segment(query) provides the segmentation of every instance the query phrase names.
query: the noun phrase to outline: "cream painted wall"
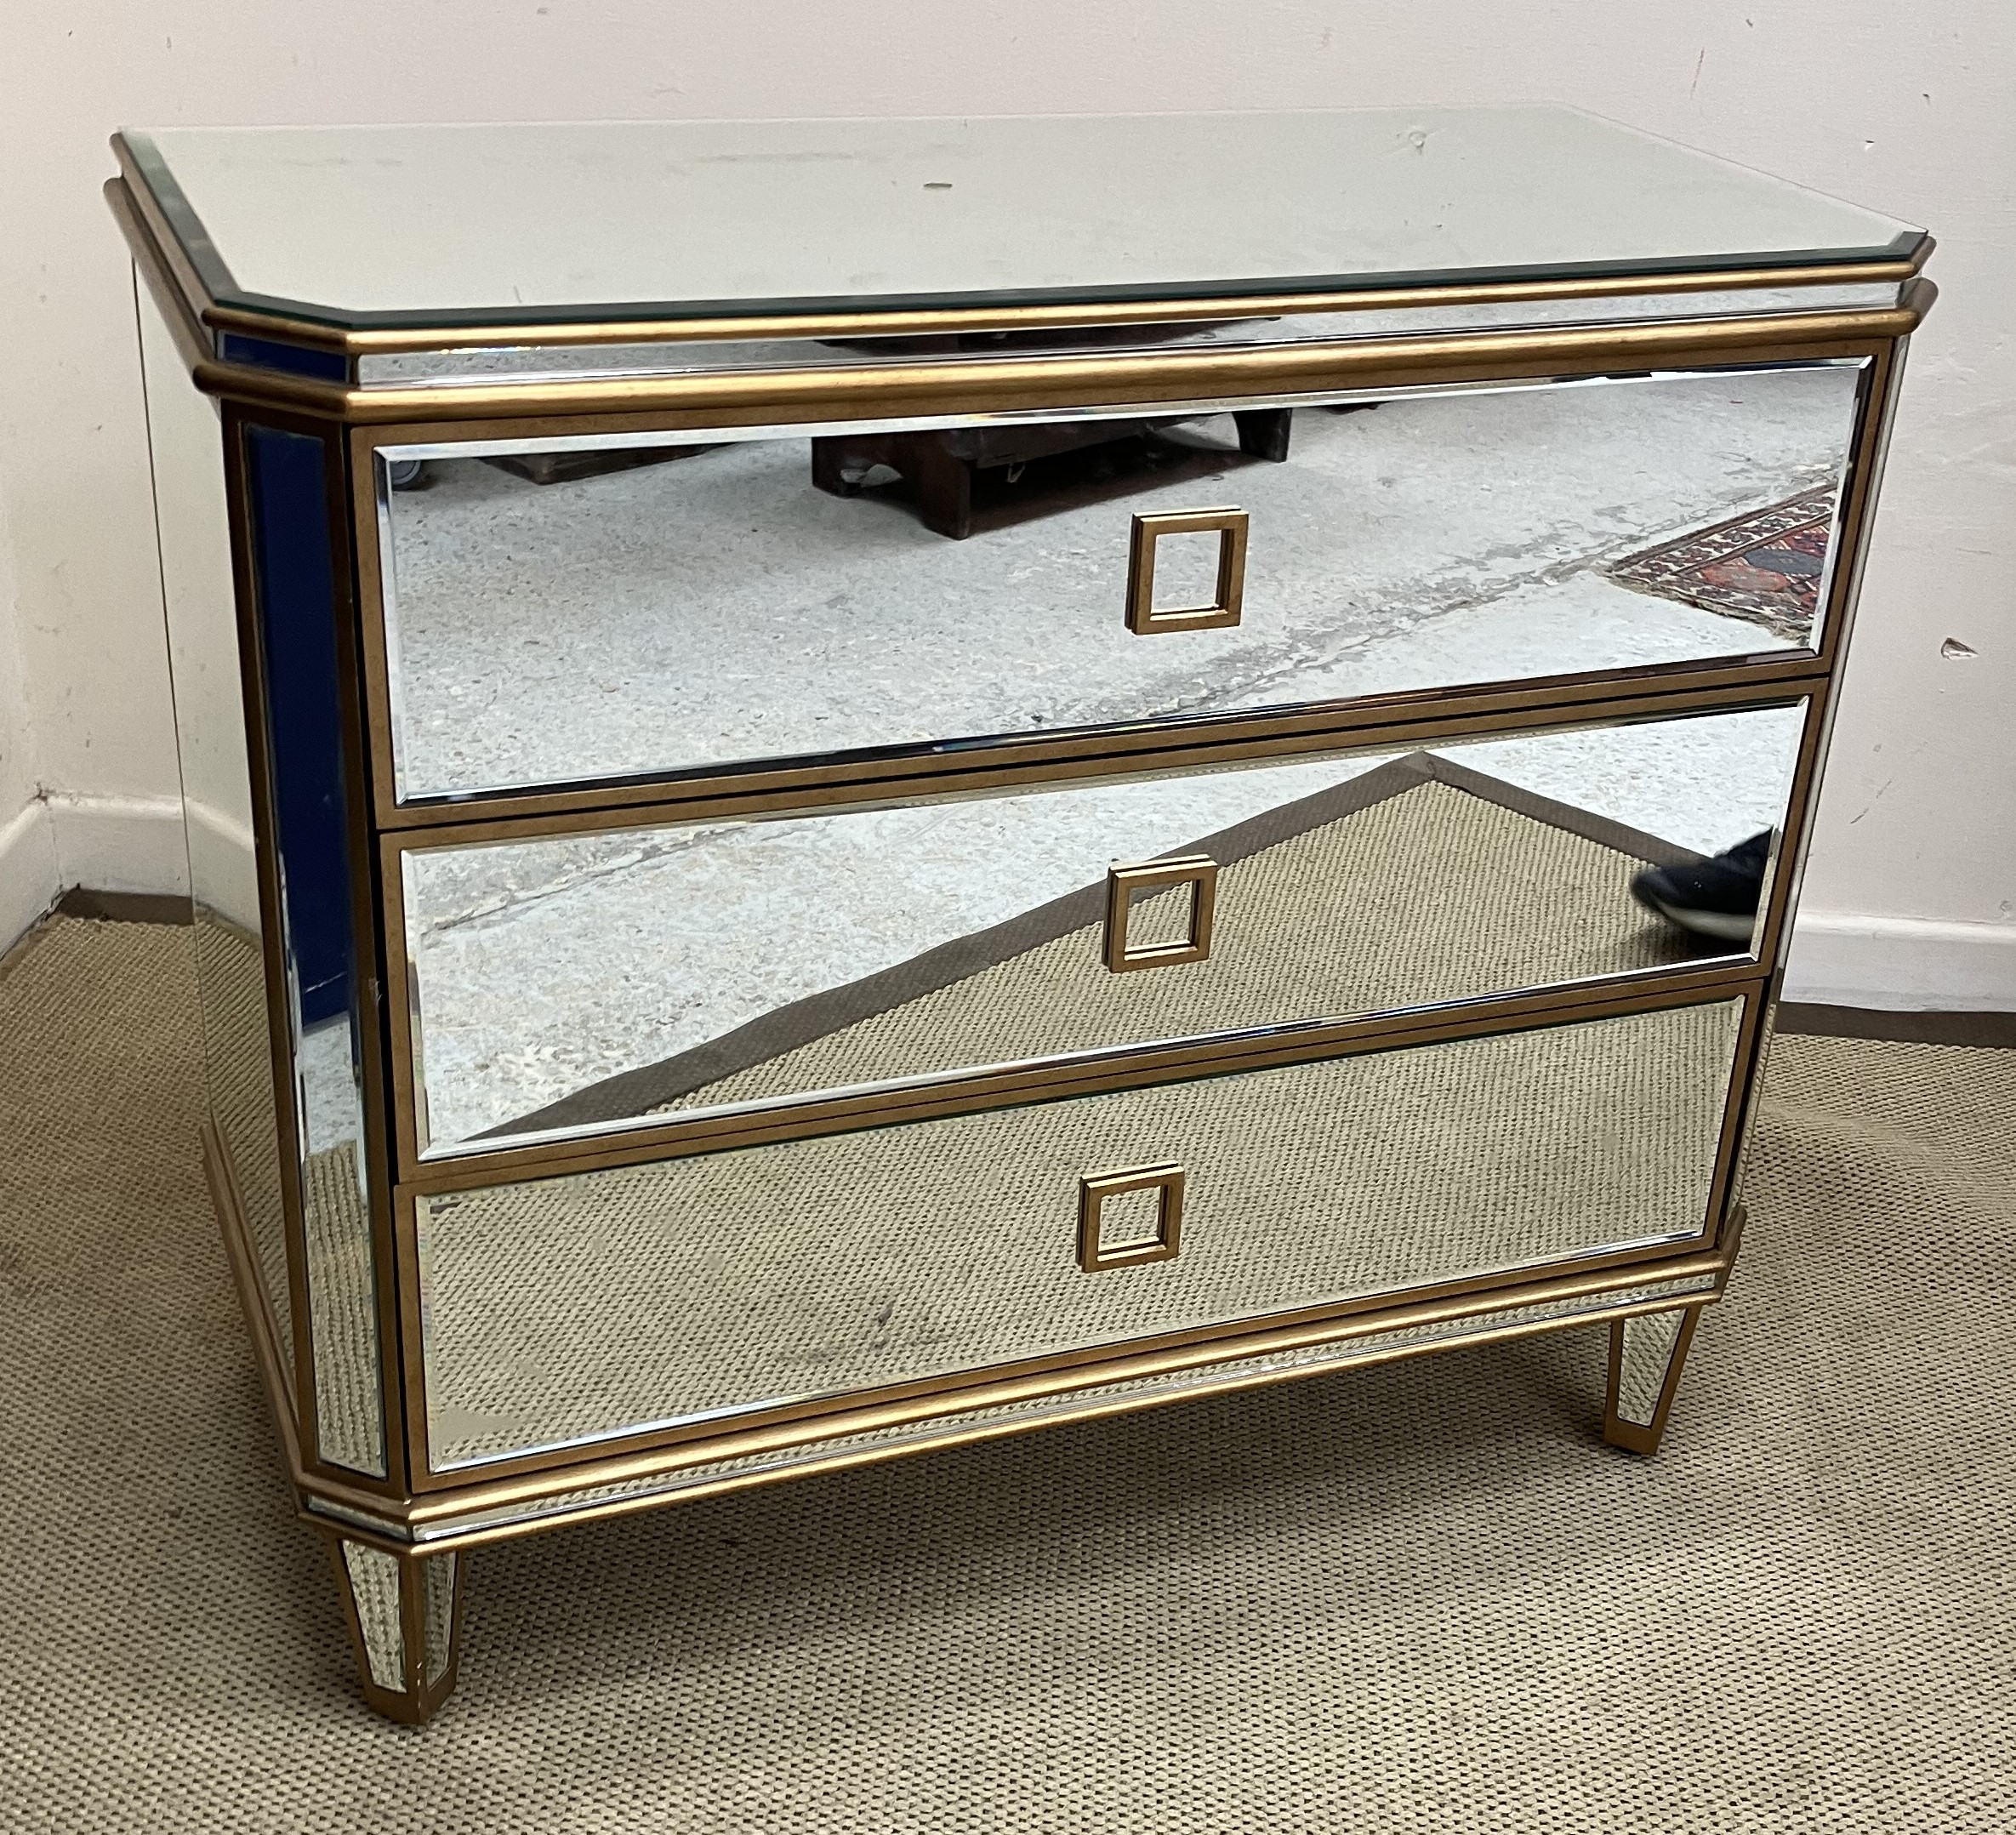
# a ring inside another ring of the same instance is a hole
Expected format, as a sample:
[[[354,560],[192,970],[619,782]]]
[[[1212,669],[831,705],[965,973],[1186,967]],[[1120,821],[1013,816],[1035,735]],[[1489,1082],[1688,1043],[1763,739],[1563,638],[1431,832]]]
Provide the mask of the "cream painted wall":
[[[0,278],[0,937],[66,883],[156,890],[175,883],[177,794],[129,297],[121,245],[96,192],[111,168],[104,138],[119,124],[1035,111],[1565,100],[1933,227],[1943,299],[1916,347],[1812,869],[1795,971],[1805,994],[1889,1001],[2016,1006],[2016,750],[2008,738],[2016,658],[2016,11],[2003,0],[1962,0],[1914,13],[1883,0],[1170,0],[1124,8],[1056,0],[693,7],[653,0],[362,0],[335,12],[243,0],[74,1],[12,11],[0,122],[6,259]]]

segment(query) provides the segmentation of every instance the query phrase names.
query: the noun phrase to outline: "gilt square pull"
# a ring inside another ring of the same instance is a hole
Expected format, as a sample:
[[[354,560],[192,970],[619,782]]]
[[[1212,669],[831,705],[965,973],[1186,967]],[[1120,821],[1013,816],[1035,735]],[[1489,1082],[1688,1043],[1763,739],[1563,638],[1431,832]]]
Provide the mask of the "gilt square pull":
[[[1167,1163],[1081,1177],[1077,1257],[1082,1271],[1088,1273],[1172,1259],[1179,1253],[1185,1175],[1181,1165]],[[1102,1240],[1103,1211],[1110,1200],[1141,1190],[1155,1194],[1156,1222],[1153,1235],[1125,1239],[1109,1245]]]
[[[1110,972],[1119,972],[1204,960],[1210,955],[1218,868],[1208,857],[1194,856],[1135,865],[1109,867],[1105,933],[1105,963]],[[1130,935],[1136,919],[1136,899],[1141,893],[1187,885],[1190,888],[1187,920],[1182,936],[1173,940],[1145,941]]]
[[[1248,512],[1234,506],[1181,512],[1136,514],[1132,519],[1126,602],[1127,627],[1136,635],[1236,626],[1240,621],[1249,525]],[[1153,604],[1156,543],[1165,535],[1216,532],[1220,540],[1214,601],[1207,605],[1158,610]]]

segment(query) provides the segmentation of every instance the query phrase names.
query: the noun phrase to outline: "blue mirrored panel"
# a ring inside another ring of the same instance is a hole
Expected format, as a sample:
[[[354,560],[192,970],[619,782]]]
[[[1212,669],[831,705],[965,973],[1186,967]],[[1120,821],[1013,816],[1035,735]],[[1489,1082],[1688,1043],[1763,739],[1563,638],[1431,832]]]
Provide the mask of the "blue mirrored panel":
[[[338,611],[325,443],[317,436],[257,425],[245,429],[243,447],[252,562],[263,668],[264,711],[281,920],[281,951],[291,1045],[319,1453],[327,1462],[378,1474],[386,1470],[368,1181],[362,1126],[363,1022],[354,938],[336,623]]]

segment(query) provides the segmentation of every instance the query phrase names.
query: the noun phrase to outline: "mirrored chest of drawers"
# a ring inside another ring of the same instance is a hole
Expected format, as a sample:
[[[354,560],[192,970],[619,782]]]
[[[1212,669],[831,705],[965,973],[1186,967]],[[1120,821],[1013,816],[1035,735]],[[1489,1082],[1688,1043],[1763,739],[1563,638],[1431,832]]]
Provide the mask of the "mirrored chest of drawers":
[[[326,1537],[371,1704],[419,1720],[453,1688],[467,1552],[501,1539],[823,1470],[1493,1338],[1609,1322],[1609,1439],[1653,1450],[1696,1321],[1732,1266],[1740,1166],[1905,340],[1931,299],[1919,231],[1570,111],[128,133],[107,196],[133,251],[184,789],[207,1080],[204,1159],[305,1519]]]

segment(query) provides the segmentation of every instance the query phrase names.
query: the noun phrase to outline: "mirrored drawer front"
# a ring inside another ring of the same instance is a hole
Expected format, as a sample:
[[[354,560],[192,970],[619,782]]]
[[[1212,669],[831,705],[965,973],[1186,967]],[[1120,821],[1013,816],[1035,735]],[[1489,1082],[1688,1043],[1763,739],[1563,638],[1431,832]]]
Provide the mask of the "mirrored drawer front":
[[[430,1461],[436,1470],[769,1405],[1223,1325],[1307,1306],[1695,1236],[1706,1221],[1743,1003],[1731,1000],[1208,1079],[416,1200]]]
[[[1795,704],[1464,744],[1392,757],[1339,757],[863,811],[406,852],[401,855],[418,1142],[427,1156],[649,1124],[678,1113],[744,1106],[1157,1041],[1351,1016],[1750,956],[1754,912],[1722,913],[1720,938],[1685,932],[1633,898],[1633,882],[1654,863],[1680,863],[1753,841],[1757,894],[1794,773],[1804,709]]]
[[[1230,413],[995,421],[921,430],[710,432],[703,444],[388,447],[379,449],[380,555],[397,794],[418,801],[788,760],[800,765],[878,750],[1337,702],[1376,693],[1799,650],[1816,643],[1863,368],[1845,363],[1526,386]]]

